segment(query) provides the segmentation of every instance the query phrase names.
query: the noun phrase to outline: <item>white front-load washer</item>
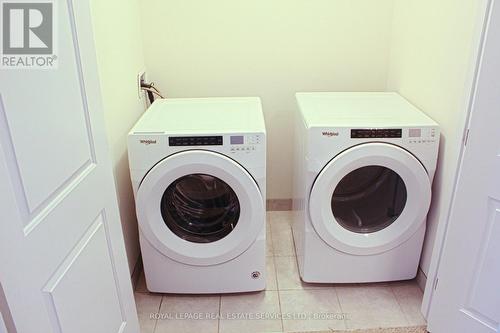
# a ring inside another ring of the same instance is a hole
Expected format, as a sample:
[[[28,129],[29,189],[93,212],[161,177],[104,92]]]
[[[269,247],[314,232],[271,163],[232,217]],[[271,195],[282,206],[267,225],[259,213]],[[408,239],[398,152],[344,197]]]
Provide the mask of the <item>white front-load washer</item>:
[[[128,134],[129,161],[139,227],[140,242],[147,288],[152,292],[175,293],[224,293],[263,290],[265,286],[265,243],[266,133],[260,98],[201,98],[197,99],[164,99],[155,101]]]
[[[322,283],[349,283],[386,281],[412,279],[416,276],[426,228],[426,217],[431,200],[431,186],[436,167],[440,133],[436,123],[396,93],[298,93],[296,96],[299,108],[296,124],[294,187],[294,216],[293,231],[300,274],[304,281]]]

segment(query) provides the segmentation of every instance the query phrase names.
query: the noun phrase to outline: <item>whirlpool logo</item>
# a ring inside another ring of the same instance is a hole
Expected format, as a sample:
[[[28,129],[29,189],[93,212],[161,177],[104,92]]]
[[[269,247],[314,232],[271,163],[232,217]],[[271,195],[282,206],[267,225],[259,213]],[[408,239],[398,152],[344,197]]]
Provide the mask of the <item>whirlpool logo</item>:
[[[339,132],[328,131],[324,131],[323,133],[322,131],[322,136],[331,137],[337,137],[339,136]]]
[[[148,145],[153,144],[157,144],[157,140],[147,139],[142,139],[139,141],[141,144]]]

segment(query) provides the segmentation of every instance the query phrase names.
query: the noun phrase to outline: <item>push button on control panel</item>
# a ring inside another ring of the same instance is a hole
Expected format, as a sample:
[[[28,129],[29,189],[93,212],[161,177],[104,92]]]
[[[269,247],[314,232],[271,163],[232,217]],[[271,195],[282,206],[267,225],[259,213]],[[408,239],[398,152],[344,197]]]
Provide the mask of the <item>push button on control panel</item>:
[[[236,147],[231,147],[230,150],[232,152],[251,152],[256,150],[256,147],[254,146],[240,146]]]

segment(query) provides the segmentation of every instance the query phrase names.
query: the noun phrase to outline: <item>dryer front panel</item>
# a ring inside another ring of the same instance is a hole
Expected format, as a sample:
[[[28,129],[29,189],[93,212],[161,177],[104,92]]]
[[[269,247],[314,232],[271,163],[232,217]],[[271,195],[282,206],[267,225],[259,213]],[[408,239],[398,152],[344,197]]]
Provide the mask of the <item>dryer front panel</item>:
[[[380,143],[368,143],[353,147],[339,154],[326,165],[315,180],[309,197],[309,214],[315,230],[324,241],[334,248],[349,254],[366,255],[381,253],[396,247],[410,238],[425,221],[431,198],[431,186],[428,174],[420,162],[411,154],[405,150],[392,144]]]
[[[189,150],[169,156],[160,162],[151,169],[140,184],[137,195],[137,211],[140,227],[145,237],[157,250],[174,260],[191,265],[214,265],[230,260],[244,252],[256,239],[264,227],[265,213],[262,194],[255,181],[249,173],[235,161],[219,153],[201,150]]]

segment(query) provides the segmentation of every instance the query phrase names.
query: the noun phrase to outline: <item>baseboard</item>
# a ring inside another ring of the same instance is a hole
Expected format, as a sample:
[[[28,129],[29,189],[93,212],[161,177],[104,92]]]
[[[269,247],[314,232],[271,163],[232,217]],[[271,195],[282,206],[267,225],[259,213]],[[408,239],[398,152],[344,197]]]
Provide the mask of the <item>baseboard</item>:
[[[288,211],[292,210],[292,199],[268,199],[266,203],[266,210],[269,211]]]
[[[417,274],[416,279],[417,284],[422,291],[423,293],[426,285],[427,277],[420,267],[419,266]]]

